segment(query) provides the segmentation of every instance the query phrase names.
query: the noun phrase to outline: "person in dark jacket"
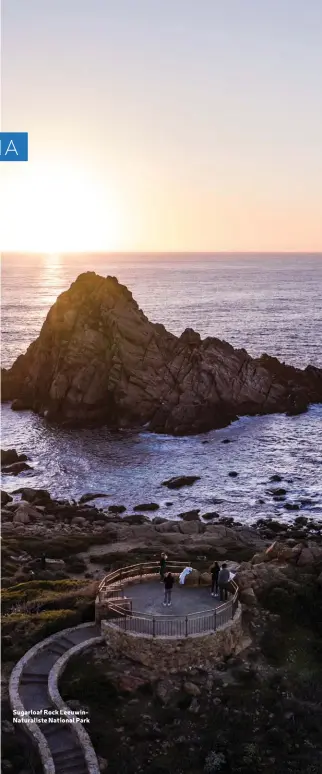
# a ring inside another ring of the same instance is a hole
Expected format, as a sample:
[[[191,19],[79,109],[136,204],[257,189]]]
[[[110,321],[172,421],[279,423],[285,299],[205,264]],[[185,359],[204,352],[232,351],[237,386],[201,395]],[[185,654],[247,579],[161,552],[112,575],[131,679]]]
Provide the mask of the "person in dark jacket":
[[[161,553],[160,566],[160,580],[163,584],[164,580],[166,568],[166,565],[167,555],[163,552]]]
[[[164,580],[164,584],[165,592],[163,605],[166,606],[170,606],[171,604],[171,598],[172,590],[174,583],[174,579],[171,573],[169,571],[165,576]]]
[[[211,591],[211,595],[213,596],[217,596],[218,594],[218,580],[220,569],[220,567],[217,561],[216,561],[211,568],[212,582]]]
[[[219,573],[218,580],[220,599],[222,601],[228,599],[228,590],[227,586],[229,581],[230,576],[230,572],[228,568],[227,569],[227,564],[224,563]]]

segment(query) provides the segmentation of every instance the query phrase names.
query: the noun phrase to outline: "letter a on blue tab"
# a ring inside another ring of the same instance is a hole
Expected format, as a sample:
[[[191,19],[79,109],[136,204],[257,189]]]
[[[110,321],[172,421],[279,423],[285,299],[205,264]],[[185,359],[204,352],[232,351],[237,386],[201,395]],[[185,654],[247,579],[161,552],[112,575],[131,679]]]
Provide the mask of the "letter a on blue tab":
[[[0,132],[0,161],[7,162],[19,162],[28,161],[28,132]]]

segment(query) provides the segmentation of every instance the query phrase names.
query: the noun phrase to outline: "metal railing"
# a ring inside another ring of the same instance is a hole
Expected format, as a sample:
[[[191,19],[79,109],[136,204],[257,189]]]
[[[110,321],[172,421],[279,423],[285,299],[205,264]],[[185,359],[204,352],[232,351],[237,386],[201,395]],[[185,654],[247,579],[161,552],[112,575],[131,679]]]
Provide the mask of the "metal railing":
[[[233,619],[238,607],[238,585],[233,581],[229,582],[230,599],[217,607],[184,615],[154,615],[132,610],[132,601],[130,597],[126,598],[131,610],[126,610],[122,603],[124,596],[124,588],[132,582],[142,582],[159,574],[160,565],[157,561],[152,563],[144,563],[121,568],[107,574],[99,586],[98,596],[99,602],[108,602],[109,611],[108,624],[130,633],[160,637],[187,637],[192,635],[216,631]],[[167,562],[167,571],[171,571],[173,575],[179,575],[188,564],[181,562]],[[198,582],[200,582],[203,572],[199,571]]]

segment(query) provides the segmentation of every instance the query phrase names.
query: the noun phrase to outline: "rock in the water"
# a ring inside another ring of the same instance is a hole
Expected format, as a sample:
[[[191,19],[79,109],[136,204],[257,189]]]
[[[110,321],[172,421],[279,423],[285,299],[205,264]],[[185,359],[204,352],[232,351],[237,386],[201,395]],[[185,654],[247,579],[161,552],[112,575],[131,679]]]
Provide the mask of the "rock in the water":
[[[151,323],[139,308],[128,289],[119,283],[115,277],[100,277],[91,271],[80,275],[67,291],[61,294],[47,316],[39,336],[8,370],[2,369],[2,400],[19,401],[47,418],[69,423],[101,422],[113,427],[146,427],[153,431],[181,435],[199,433],[226,426],[240,415],[304,411],[310,402],[322,402],[322,370],[309,365],[304,371],[288,366],[265,354],[254,360],[242,349],[235,349],[226,342],[210,337],[202,340],[199,334],[188,328],[179,338],[168,331],[162,325]]]
[[[133,510],[136,511],[154,511],[159,509],[159,505],[156,503],[151,502],[153,503],[140,504],[136,506],[134,506]]]
[[[21,498],[26,501],[32,503],[36,501],[40,504],[40,502],[49,504],[51,500],[51,494],[46,490],[40,489],[36,489],[29,487],[21,487],[13,492],[16,494],[21,494]]]
[[[85,493],[80,497],[79,502],[81,504],[86,503],[90,501],[95,499],[108,497],[110,496],[106,493]]]
[[[28,459],[26,454],[19,454],[15,449],[11,449],[5,450],[1,449],[1,466],[8,466],[14,463],[19,462],[25,461]]]
[[[234,471],[230,471],[228,475],[233,478],[237,477],[238,476],[238,472]]]
[[[219,518],[220,516],[221,515],[217,512],[207,512],[203,514],[202,513],[202,518],[206,520],[211,520],[214,518]]]
[[[298,504],[294,503],[290,503],[286,502],[284,505],[285,509],[289,510],[290,511],[296,511],[300,510],[300,506]]]
[[[18,475],[23,472],[28,470],[32,470],[32,467],[25,462],[21,461],[17,462],[15,462],[7,466],[3,467],[2,468],[2,472],[8,475]]]
[[[283,477],[278,474],[273,474],[270,478],[270,482],[280,482],[284,479],[281,478]]]
[[[126,507],[122,505],[112,505],[108,507],[108,509],[109,513],[120,514],[125,512],[126,511]]]
[[[200,480],[200,476],[176,476],[162,482],[162,485],[166,486],[171,489],[176,489],[180,488],[184,486],[190,486],[198,480]]]

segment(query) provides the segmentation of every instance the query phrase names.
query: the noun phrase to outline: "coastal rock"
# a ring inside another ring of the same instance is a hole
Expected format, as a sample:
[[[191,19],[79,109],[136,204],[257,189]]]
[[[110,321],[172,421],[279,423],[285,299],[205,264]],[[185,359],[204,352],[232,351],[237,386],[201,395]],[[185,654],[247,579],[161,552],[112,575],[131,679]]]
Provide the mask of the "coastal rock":
[[[108,497],[110,496],[106,493],[85,493],[80,497],[79,502],[81,504],[86,504],[86,503],[95,499]]]
[[[153,503],[140,504],[136,506],[134,506],[133,510],[136,511],[154,511],[159,509],[159,505],[156,503],[151,502]]]
[[[178,518],[180,518],[184,520],[185,521],[199,521],[199,517],[200,509],[195,509],[197,510],[193,510],[178,514]]]
[[[190,486],[194,484],[197,480],[201,480],[199,476],[176,476],[162,482],[162,485],[167,487],[171,489],[178,489],[184,486]]]
[[[21,487],[13,492],[16,494],[21,494],[22,500],[32,503],[36,501],[39,503],[41,502],[48,505],[51,501],[51,495],[47,490],[30,488],[31,487]]]
[[[12,496],[9,495],[6,491],[2,490],[1,491],[1,507],[5,506],[13,500]]]
[[[27,455],[23,454],[18,454],[15,448],[6,450],[1,449],[1,465],[4,466],[10,465],[17,462],[27,461]]]
[[[20,462],[15,462],[7,466],[2,467],[2,472],[8,475],[18,475],[22,472],[29,470],[32,470],[31,466],[27,464],[27,463],[23,461],[18,461]]]
[[[91,271],[80,275],[67,291],[61,294],[49,312],[38,337],[30,346],[25,354],[19,356],[11,368],[2,370],[2,400],[21,400],[23,405],[50,419],[71,424],[94,422],[104,423],[112,427],[145,427],[149,430],[180,435],[199,433],[227,425],[239,415],[281,412],[295,413],[306,409],[309,402],[322,402],[322,370],[311,366],[301,370],[284,364],[265,354],[253,360],[244,349],[237,350],[227,343],[211,337],[202,340],[198,334],[188,328],[179,338],[168,331],[162,325],[151,323],[139,308],[130,291],[113,277],[102,278]]]

